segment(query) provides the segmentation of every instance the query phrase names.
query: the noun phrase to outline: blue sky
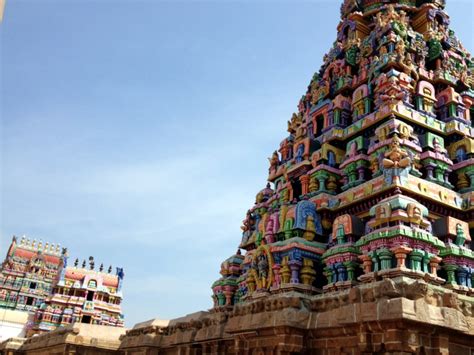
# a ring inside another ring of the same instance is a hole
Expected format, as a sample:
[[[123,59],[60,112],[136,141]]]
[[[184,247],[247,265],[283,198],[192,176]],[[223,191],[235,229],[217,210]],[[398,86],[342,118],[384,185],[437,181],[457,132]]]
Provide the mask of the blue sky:
[[[122,266],[125,270],[123,307],[127,326],[153,317],[170,318],[212,307],[210,284],[219,277],[220,262],[235,252],[240,239],[240,225],[257,192],[265,186],[269,157],[286,133],[286,124],[310,80],[335,38],[341,1],[233,1],[31,0],[9,0],[1,26],[1,195],[0,252],[4,254],[13,234],[60,243],[69,248],[71,259],[94,256],[97,264]],[[452,27],[469,50],[474,50],[473,27],[474,5],[471,0],[448,0],[448,11],[452,18]]]

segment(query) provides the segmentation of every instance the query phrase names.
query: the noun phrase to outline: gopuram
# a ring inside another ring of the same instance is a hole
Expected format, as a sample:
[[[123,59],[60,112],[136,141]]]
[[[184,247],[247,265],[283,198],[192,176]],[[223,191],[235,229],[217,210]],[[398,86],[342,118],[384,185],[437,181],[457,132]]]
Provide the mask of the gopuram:
[[[320,70],[315,73],[288,124],[288,133],[271,157],[267,186],[256,195],[255,205],[248,211],[242,226],[243,233],[238,252],[222,263],[219,278],[212,286],[214,305],[212,310],[173,321],[165,328],[143,327],[128,331],[120,346],[128,354],[160,353],[170,354],[471,354],[474,350],[474,261],[470,233],[474,225],[474,120],[474,61],[449,26],[450,22],[442,0],[346,0],[342,5],[337,37]]]
[[[161,324],[153,321],[138,324],[106,347],[107,352],[127,355],[170,354],[202,355],[207,354],[269,355],[314,354],[443,354],[474,355],[474,257],[471,234],[474,230],[474,61],[450,28],[444,0],[344,0],[336,41],[324,59],[321,69],[315,73],[288,124],[288,133],[270,159],[268,183],[256,196],[255,203],[243,220],[241,241],[236,241],[237,252],[222,263],[219,278],[212,286],[213,308]],[[49,346],[75,341],[83,330],[72,326],[30,339],[19,348],[23,354],[43,354]],[[88,354],[99,353],[101,338],[98,334],[96,341],[84,335],[78,345],[89,349]]]

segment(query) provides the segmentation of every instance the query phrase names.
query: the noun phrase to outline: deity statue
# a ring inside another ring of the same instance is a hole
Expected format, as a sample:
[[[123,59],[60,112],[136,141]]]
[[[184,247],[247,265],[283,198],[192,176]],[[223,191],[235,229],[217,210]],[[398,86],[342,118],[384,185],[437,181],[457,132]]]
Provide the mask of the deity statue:
[[[316,168],[318,164],[320,158],[320,154],[318,152],[314,152],[311,157],[311,163],[313,168]]]
[[[267,244],[273,243],[275,240],[273,231],[274,227],[274,221],[272,217],[270,217],[267,224],[265,231],[265,240]]]
[[[379,160],[377,156],[376,156],[372,158],[370,162],[370,169],[372,172],[373,175],[379,171]]]
[[[397,135],[395,135],[392,141],[389,151],[384,154],[383,164],[384,168],[405,168],[410,166],[412,162],[410,156],[405,149],[400,148],[400,142]]]
[[[414,65],[412,57],[410,53],[406,53],[403,60],[401,60],[401,65],[405,74],[410,75],[416,80],[420,79],[419,78],[419,75],[416,66]]]
[[[303,121],[301,113],[299,114],[293,113],[292,117],[290,121],[288,121],[288,132],[292,134],[295,134],[296,132],[296,136],[301,136],[302,132],[300,128],[300,130],[297,129],[302,125]]]
[[[268,158],[268,159],[270,163],[270,171],[276,171],[280,162],[279,158],[278,153],[277,151],[274,151],[271,158]]]
[[[266,255],[262,253],[258,257],[257,266],[259,282],[262,289],[267,287],[267,281],[269,264]]]
[[[303,158],[304,150],[304,144],[300,144],[297,149],[295,160],[296,163],[298,163],[302,162]]]
[[[466,240],[466,235],[465,237],[463,226],[462,228],[461,224],[457,224],[456,227],[456,237],[455,244],[459,246],[463,246]]]

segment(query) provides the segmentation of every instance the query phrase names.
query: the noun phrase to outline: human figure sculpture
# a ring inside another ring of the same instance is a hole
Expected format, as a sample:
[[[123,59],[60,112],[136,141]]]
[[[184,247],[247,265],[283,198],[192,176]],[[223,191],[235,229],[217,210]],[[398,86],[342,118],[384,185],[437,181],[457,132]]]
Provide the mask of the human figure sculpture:
[[[400,148],[400,142],[397,135],[395,135],[391,144],[391,149],[384,154],[383,164],[384,168],[405,168],[411,165],[411,159],[409,155],[405,149]]]
[[[405,57],[404,58],[401,62],[401,67],[402,65],[405,74],[410,75],[416,80],[420,79],[419,78],[419,75],[417,71],[416,66],[414,65],[412,57],[410,53],[406,53]]]
[[[311,157],[311,163],[313,168],[316,168],[318,165],[319,160],[320,156],[318,152],[314,152]]]
[[[265,240],[267,244],[273,243],[275,240],[273,232],[274,226],[274,222],[273,218],[270,217],[267,224],[265,232]]]
[[[270,170],[276,170],[280,162],[279,157],[277,151],[274,151],[271,158],[268,158],[270,162]]]
[[[329,151],[328,154],[328,165],[332,167],[335,167],[336,165],[336,157],[334,153],[335,152]]]
[[[462,228],[461,224],[457,224],[456,227],[456,237],[455,244],[459,246],[463,246],[465,242],[466,239],[463,228]]]
[[[258,276],[261,284],[261,288],[266,288],[267,279],[268,275],[268,262],[267,257],[263,254],[262,254],[258,256],[257,268],[258,270]]]
[[[456,150],[456,158],[457,162],[460,162],[464,161],[468,158],[465,149],[462,147],[461,147]]]
[[[300,144],[297,149],[295,160],[298,163],[302,161],[303,159],[304,149],[304,145],[302,144]]]

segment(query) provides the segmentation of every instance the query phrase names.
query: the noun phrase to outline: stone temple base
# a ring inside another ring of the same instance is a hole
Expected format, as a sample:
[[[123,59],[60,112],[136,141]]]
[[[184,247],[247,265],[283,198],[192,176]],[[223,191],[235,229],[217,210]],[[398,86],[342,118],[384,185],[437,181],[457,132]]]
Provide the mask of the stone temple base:
[[[150,354],[313,354],[447,354],[471,355],[474,350],[474,298],[453,292],[445,288],[404,277],[359,285],[349,289],[322,295],[310,296],[295,292],[274,295],[236,306],[231,310],[203,312],[172,321],[167,328],[134,328],[122,337],[120,349],[127,355]]]
[[[158,322],[143,322],[124,333],[111,335],[112,328],[104,327],[100,330],[87,331],[88,336],[80,336],[80,331],[75,326],[28,339],[9,354],[51,354],[60,349],[66,351],[80,349],[80,354],[121,354],[125,355],[178,354],[196,355],[213,354],[269,355],[312,354],[330,355],[339,354],[440,354],[470,355],[474,353],[474,298],[443,287],[405,277],[400,277],[360,285],[339,291],[311,296],[296,292],[276,294],[228,308],[196,313],[162,324]],[[7,348],[5,342],[0,345],[0,350]]]

